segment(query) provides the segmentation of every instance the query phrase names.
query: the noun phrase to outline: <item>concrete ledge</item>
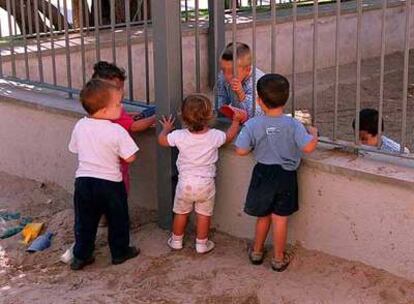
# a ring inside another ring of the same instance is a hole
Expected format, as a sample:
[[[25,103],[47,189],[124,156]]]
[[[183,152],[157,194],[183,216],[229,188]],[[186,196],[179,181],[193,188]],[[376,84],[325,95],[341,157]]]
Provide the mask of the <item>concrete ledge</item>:
[[[339,148],[335,148],[329,145],[319,144],[319,150],[309,156],[306,156],[303,162],[304,166],[321,170],[331,173],[352,177],[361,178],[383,183],[390,183],[402,187],[406,187],[410,189],[414,189],[414,161],[407,159],[403,159],[393,156],[383,155],[367,152],[363,152],[358,155],[346,152]]]

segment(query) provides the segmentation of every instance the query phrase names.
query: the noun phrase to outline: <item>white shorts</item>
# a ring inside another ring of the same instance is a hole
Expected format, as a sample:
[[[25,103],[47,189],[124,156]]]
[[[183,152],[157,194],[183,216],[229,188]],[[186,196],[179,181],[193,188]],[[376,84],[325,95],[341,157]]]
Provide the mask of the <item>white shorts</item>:
[[[179,180],[176,189],[173,211],[177,214],[187,214],[193,211],[193,204],[196,213],[207,216],[212,216],[214,207],[215,197],[215,183],[214,178],[192,178],[194,179]]]

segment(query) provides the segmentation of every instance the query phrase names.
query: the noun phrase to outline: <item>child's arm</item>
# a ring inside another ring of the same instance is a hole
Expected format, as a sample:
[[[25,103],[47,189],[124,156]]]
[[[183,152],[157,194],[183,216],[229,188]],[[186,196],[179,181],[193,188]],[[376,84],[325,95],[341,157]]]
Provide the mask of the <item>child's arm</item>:
[[[131,163],[135,161],[136,160],[136,156],[134,153],[133,155],[125,159],[122,159],[127,163]]]
[[[145,130],[149,128],[155,124],[156,123],[156,119],[155,115],[154,115],[147,118],[140,119],[136,121],[133,122],[130,128],[130,131],[133,132],[140,132]]]
[[[318,129],[312,126],[310,126],[309,128],[308,126],[308,131],[313,137],[311,141],[301,149],[305,153],[309,153],[313,152],[316,148],[318,143]]]
[[[255,145],[255,141],[251,131],[249,127],[249,122],[247,122],[244,126],[239,135],[236,141],[235,146],[236,146],[235,153],[240,156],[245,156],[249,154],[254,147]]]
[[[240,156],[244,156],[248,155],[251,151],[251,149],[245,149],[237,147],[236,146],[236,151],[235,149],[236,154]]]
[[[241,82],[238,78],[234,78],[236,79],[233,79],[231,85],[232,89],[235,93],[239,99],[240,107],[246,111],[247,111],[249,117],[251,117],[264,114],[262,110],[253,97],[253,93],[255,89],[253,86],[247,86],[245,91]],[[255,111],[253,111],[254,105],[254,103],[256,103],[255,107]]]
[[[243,115],[240,112],[236,111],[233,116],[232,123],[229,129],[227,130],[226,135],[226,142],[224,143],[228,143],[232,142],[238,133],[240,129],[240,124],[243,119]]]
[[[163,129],[162,130],[158,137],[158,143],[162,146],[166,147],[170,147],[169,143],[168,142],[167,136],[174,128],[175,118],[171,117],[173,116],[171,114],[168,118],[164,116],[163,116],[161,120],[159,121],[162,126]]]

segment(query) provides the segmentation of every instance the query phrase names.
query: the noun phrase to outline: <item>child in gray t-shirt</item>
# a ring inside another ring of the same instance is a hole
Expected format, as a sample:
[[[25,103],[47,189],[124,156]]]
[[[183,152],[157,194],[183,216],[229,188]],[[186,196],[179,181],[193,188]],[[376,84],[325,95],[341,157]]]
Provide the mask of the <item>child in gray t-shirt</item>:
[[[300,164],[302,152],[310,153],[316,149],[318,140],[317,136],[318,132],[316,128],[310,126],[307,131],[299,121],[282,113],[289,96],[289,81],[284,77],[277,74],[267,74],[257,82],[258,103],[266,115],[252,118],[244,126],[236,141],[236,153],[241,156],[247,155],[252,151],[257,162],[253,172],[246,200],[244,211],[248,214],[257,217],[254,247],[249,252],[249,259],[254,264],[262,264],[264,245],[271,223],[273,228],[274,255],[272,261],[272,268],[276,271],[284,271],[290,263],[291,257],[285,251],[287,232],[287,220],[289,216],[298,210],[298,191],[296,171]]]

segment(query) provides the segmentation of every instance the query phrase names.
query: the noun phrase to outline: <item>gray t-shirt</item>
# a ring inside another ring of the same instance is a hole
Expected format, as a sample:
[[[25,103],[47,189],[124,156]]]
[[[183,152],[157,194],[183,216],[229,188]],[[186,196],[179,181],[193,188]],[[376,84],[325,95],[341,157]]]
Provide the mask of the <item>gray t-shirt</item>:
[[[293,171],[299,167],[302,153],[301,149],[305,147],[313,138],[306,130],[302,123],[295,119],[286,115],[282,115],[277,117],[263,116],[254,117],[247,122],[241,131],[236,141],[236,147],[244,149],[253,149],[254,156],[257,162],[264,164],[276,164],[281,165],[283,169]]]

